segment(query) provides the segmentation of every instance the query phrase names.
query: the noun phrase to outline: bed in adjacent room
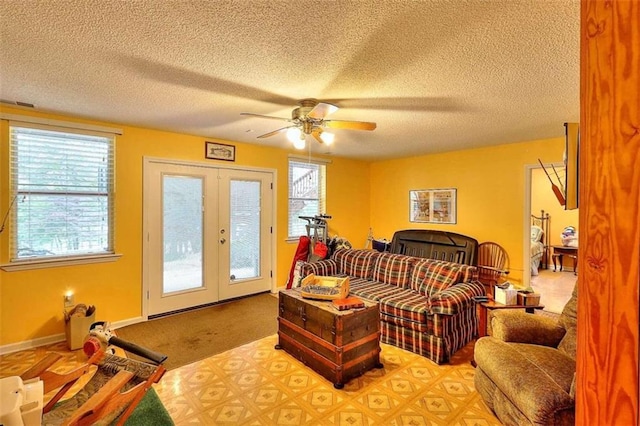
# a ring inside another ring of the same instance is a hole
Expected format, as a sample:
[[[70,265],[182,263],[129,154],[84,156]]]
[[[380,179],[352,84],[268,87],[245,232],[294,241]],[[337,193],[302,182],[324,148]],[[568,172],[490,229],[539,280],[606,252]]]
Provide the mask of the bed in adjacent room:
[[[540,268],[547,268],[549,255],[548,252],[550,244],[549,243],[550,236],[549,231],[550,215],[542,210],[540,216],[531,215],[531,229],[530,227],[531,243],[530,245],[531,249],[531,276],[537,276]]]

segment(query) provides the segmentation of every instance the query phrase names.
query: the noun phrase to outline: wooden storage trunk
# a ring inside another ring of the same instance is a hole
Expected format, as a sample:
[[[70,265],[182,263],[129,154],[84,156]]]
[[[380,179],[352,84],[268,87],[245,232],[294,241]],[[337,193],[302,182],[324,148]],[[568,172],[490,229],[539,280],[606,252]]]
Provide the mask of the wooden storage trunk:
[[[346,382],[373,368],[381,368],[380,357],[380,322],[378,304],[366,301],[363,309],[340,311],[333,307],[330,301],[318,301],[303,298],[298,290],[294,289],[279,292],[279,305],[278,330],[279,342],[275,349],[283,349],[333,383],[336,388],[341,389]]]

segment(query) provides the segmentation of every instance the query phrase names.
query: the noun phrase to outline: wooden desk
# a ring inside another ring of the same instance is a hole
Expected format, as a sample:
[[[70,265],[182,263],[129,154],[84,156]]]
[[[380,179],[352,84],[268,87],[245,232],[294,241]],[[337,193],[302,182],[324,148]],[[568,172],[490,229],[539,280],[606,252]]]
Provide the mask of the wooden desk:
[[[478,331],[477,329],[478,338],[488,335],[488,311],[499,309],[524,309],[528,313],[533,314],[536,309],[543,309],[544,305],[527,306],[523,305],[505,305],[490,299],[489,301],[476,304],[476,310],[478,317]]]
[[[577,275],[577,265],[578,251],[578,247],[560,246],[552,246],[553,250],[552,258],[554,265],[554,272],[556,271],[557,263],[558,259],[560,264],[559,271],[562,271],[563,267],[563,258],[565,255],[573,259],[573,263],[574,275]]]

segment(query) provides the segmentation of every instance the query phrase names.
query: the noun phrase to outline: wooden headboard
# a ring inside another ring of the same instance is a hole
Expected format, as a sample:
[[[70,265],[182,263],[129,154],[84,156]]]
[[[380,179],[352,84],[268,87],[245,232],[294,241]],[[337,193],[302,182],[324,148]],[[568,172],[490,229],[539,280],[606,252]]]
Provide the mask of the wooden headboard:
[[[403,254],[418,257],[443,260],[458,263],[472,265],[477,265],[478,243],[476,239],[463,235],[450,232],[434,230],[403,230],[395,232],[392,241],[390,251],[392,253]]]

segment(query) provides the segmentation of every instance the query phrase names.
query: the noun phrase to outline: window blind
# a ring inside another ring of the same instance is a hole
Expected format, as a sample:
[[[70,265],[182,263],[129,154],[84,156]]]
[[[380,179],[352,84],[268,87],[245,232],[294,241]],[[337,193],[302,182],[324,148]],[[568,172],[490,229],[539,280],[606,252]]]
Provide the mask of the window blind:
[[[113,253],[114,169],[115,136],[67,129],[57,129],[53,127],[10,123],[10,157],[12,198],[15,202],[12,214],[12,232],[10,251],[12,261],[48,257],[61,257]]]
[[[308,222],[299,218],[299,216],[311,216],[326,213],[326,165],[323,163],[318,163],[310,161],[305,162],[289,159],[289,171],[288,186],[289,190],[288,227],[288,238],[296,238],[307,233],[305,226]]]

